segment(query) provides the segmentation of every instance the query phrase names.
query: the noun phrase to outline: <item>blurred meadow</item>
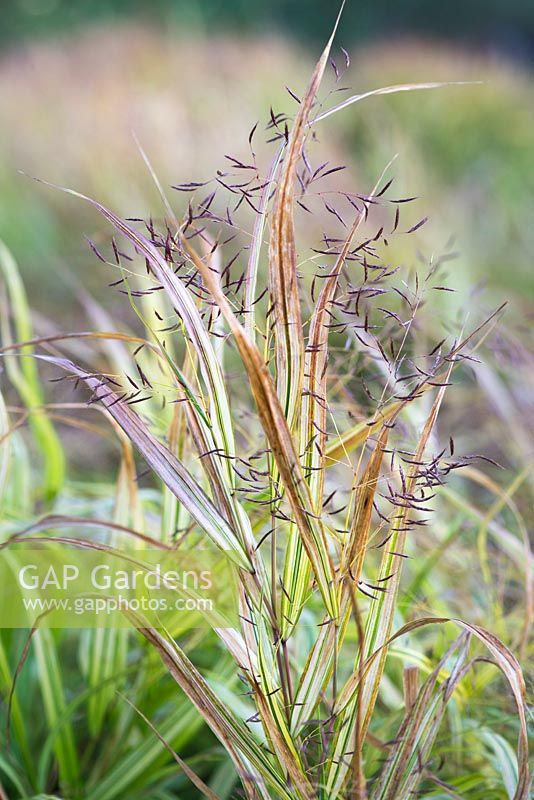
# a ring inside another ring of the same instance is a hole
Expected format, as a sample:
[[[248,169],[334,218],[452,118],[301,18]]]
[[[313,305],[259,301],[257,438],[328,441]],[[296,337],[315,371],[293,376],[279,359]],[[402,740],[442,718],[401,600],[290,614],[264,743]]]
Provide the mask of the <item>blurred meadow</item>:
[[[423,4],[412,2],[389,18],[382,2],[372,12],[360,2],[348,3],[319,95],[320,110],[374,88],[406,83],[467,82],[428,90],[371,97],[320,122],[314,165],[346,166],[326,179],[340,191],[369,196],[387,164],[393,198],[417,197],[400,213],[403,231],[429,218],[412,236],[392,237],[388,257],[406,268],[407,281],[441,258],[438,291],[429,290],[416,330],[418,346],[428,352],[442,339],[473,330],[501,304],[508,304],[473,359],[456,373],[428,446],[468,455],[462,469],[437,490],[436,511],[407,570],[394,614],[396,629],[420,616],[462,617],[495,633],[520,659],[532,700],[532,568],[527,535],[532,522],[534,435],[534,268],[534,15],[521,3],[494,1],[479,25],[483,4],[451,4],[458,14],[435,11],[425,29]],[[187,201],[200,202],[202,192],[179,192],[171,187],[210,180],[217,170],[250,157],[249,132],[257,125],[254,142],[269,139],[273,115],[287,115],[290,125],[333,21],[330,3],[265,2],[255,15],[247,2],[130,3],[9,0],[3,10],[5,24],[0,39],[0,239],[8,249],[0,276],[3,348],[36,337],[91,330],[146,332],[124,293],[110,286],[118,273],[97,255],[110,252],[110,225],[91,205],[31,178],[80,191],[123,217],[161,222],[170,218],[151,171],[155,173],[178,221],[187,216]],[[220,798],[240,797],[236,770],[213,731],[178,688],[155,651],[133,634],[107,639],[107,634],[39,631],[22,667],[26,631],[7,631],[0,643],[1,726],[0,799],[27,798],[165,800],[206,796],[167,750],[174,749]],[[9,437],[11,451],[0,463],[1,534],[4,539],[48,514],[113,521],[167,541],[182,512],[158,477],[146,476],[143,460],[135,461],[127,437],[89,413],[66,409],[67,401],[88,399],[53,382],[58,366],[8,367],[8,356],[0,380],[1,454]],[[521,731],[505,683],[485,666],[463,683],[436,740],[436,758],[421,770],[420,798],[519,798],[521,763],[514,751]],[[374,776],[404,714],[403,667],[417,665],[425,679],[446,652],[451,640],[442,631],[414,635],[390,651],[364,768]],[[242,719],[252,712],[229,653],[213,635],[185,630],[179,642],[223,702]],[[88,340],[58,342],[42,351],[53,357],[65,355],[98,371],[118,371],[126,344]],[[343,347],[335,339],[340,378],[333,401],[344,431],[370,417],[368,390],[353,390],[349,368],[344,376]],[[304,265],[325,228],[344,238],[347,225],[323,206],[316,219],[297,207],[297,249]],[[433,409],[427,395],[403,418],[410,443]],[[162,441],[174,443],[170,412],[154,404],[148,414]],[[227,348],[225,379],[240,408],[239,379],[242,369],[234,349]],[[25,424],[45,401],[56,405],[44,419],[55,427]],[[124,692],[166,739],[168,748],[117,691]],[[308,630],[295,645],[295,662],[313,648]],[[9,740],[6,733],[10,688],[17,675]],[[260,144],[258,150],[264,174],[275,150]],[[402,800],[416,794],[375,793],[369,796]],[[259,263],[259,287],[266,285],[268,265]],[[246,447],[246,424],[240,420],[238,442]],[[348,643],[354,652],[361,640],[351,631]],[[191,472],[201,474],[194,454]]]

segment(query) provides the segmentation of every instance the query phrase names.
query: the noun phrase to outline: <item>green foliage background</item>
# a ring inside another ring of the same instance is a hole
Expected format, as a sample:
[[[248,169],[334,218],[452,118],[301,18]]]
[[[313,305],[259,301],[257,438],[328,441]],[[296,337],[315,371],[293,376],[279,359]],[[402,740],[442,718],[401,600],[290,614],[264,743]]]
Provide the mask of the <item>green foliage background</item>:
[[[2,4],[2,25],[0,29],[4,44],[22,36],[65,29],[84,23],[140,15],[162,23],[173,21],[179,26],[190,24],[209,30],[222,27],[258,32],[265,31],[266,25],[302,37],[324,38],[325,15],[333,15],[336,5],[322,0],[262,0],[258,3],[247,0],[5,0]],[[351,0],[345,9],[343,37],[349,42],[401,33],[433,35],[450,39],[471,40],[496,44],[502,48],[523,52],[526,56],[534,54],[534,4],[521,0],[452,0],[446,3],[429,3],[425,0],[405,0],[401,3],[380,0],[370,3],[363,0]]]

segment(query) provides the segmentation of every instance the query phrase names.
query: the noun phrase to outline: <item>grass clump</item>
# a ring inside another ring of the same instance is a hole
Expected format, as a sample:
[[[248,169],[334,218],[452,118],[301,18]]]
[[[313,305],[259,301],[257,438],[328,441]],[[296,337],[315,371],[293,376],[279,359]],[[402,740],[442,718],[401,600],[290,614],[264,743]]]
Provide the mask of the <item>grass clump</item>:
[[[348,798],[405,800],[413,796],[503,796],[494,763],[505,752],[509,767],[499,772],[511,798],[529,797],[524,679],[518,661],[506,644],[479,622],[448,611],[447,598],[429,592],[423,614],[402,589],[407,576],[416,592],[457,535],[457,519],[445,531],[434,523],[429,503],[437,502],[444,514],[443,487],[452,472],[463,469],[478,475],[476,456],[458,454],[448,435],[445,444],[436,423],[449,385],[470,363],[501,311],[455,336],[437,337],[423,325],[427,293],[449,290],[440,276],[446,257],[429,259],[418,272],[395,262],[395,241],[415,235],[427,218],[410,218],[409,198],[392,196],[392,180],[384,173],[369,193],[329,188],[343,168],[333,164],[312,165],[310,150],[320,121],[369,95],[355,95],[325,111],[316,97],[331,55],[328,43],[291,122],[272,111],[268,128],[277,150],[266,179],[260,173],[253,129],[248,159],[230,157],[212,182],[190,182],[174,187],[192,197],[183,219],[177,219],[163,190],[164,222],[125,220],[87,197],[122,237],[111,242],[110,260],[93,244],[96,255],[120,271],[113,284],[130,300],[142,329],[121,334],[111,329],[73,338],[74,349],[83,339],[107,341],[109,370],[80,366],[74,350],[67,358],[54,351],[61,333],[31,341],[49,351],[38,356],[90,388],[92,399],[119,434],[123,452],[119,521],[175,549],[208,538],[225,554],[238,575],[240,627],[216,629],[209,646],[214,661],[239,674],[240,687],[229,675],[218,681],[201,664],[191,631],[172,632],[153,628],[138,615],[134,621],[145,640],[225,750],[247,798]],[[469,703],[478,702],[500,674],[515,715],[516,752],[483,721],[472,725]],[[105,637],[92,633],[93,688],[127,669],[124,644],[115,630]],[[136,482],[131,446],[141,453],[162,491],[150,517],[135,512]],[[56,748],[64,791],[83,797],[74,742],[57,739]],[[211,776],[201,749],[197,772],[173,754],[199,793],[217,798],[220,773]],[[296,214],[310,236],[323,212],[327,228],[305,254],[296,246]],[[90,703],[90,735],[100,736],[112,693]],[[528,601],[526,623],[511,632],[513,646],[526,653],[531,615]],[[369,94],[436,88],[438,84],[392,86]],[[531,598],[530,550],[523,549],[527,598]],[[58,531],[58,517],[39,521],[39,529]],[[112,668],[102,675],[102,655],[112,653]],[[244,230],[245,211],[254,215],[253,231]],[[164,745],[174,753],[175,742],[161,732]],[[65,516],[61,523],[77,530],[78,522]],[[50,708],[67,713],[56,696]]]

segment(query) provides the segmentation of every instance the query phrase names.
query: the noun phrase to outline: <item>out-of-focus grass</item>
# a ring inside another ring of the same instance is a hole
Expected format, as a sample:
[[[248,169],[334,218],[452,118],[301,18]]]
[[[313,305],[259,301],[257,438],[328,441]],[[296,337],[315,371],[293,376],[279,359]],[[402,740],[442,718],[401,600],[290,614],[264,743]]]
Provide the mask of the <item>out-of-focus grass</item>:
[[[405,190],[423,195],[425,204],[439,221],[440,234],[456,235],[459,257],[451,269],[456,287],[466,289],[474,280],[485,280],[502,294],[503,290],[518,296],[534,293],[534,275],[530,256],[534,247],[534,231],[530,222],[534,212],[534,174],[532,170],[534,117],[534,77],[520,68],[494,58],[414,42],[366,49],[356,57],[353,72],[356,90],[414,79],[423,80],[480,81],[480,85],[458,87],[421,96],[411,95],[376,99],[364,115],[356,113],[340,117],[345,141],[364,171],[374,170],[394,153],[400,153],[395,169]],[[432,237],[432,226],[425,235]]]
[[[284,93],[284,75],[299,73],[299,57],[279,41],[249,42],[210,37],[209,41],[170,37],[133,27],[94,30],[68,40],[32,45],[5,55],[0,64],[0,102],[4,121],[0,133],[0,178],[3,192],[0,207],[0,235],[20,259],[30,295],[37,286],[47,291],[47,273],[61,265],[84,274],[84,285],[89,288],[102,287],[102,274],[97,275],[80,245],[81,234],[95,235],[93,217],[64,196],[52,192],[44,202],[40,187],[18,174],[17,170],[86,191],[124,215],[144,213],[160,209],[157,195],[131,135],[135,132],[165,184],[203,173],[209,177],[227,152],[232,152],[262,112],[265,117],[270,104],[278,106]]]

